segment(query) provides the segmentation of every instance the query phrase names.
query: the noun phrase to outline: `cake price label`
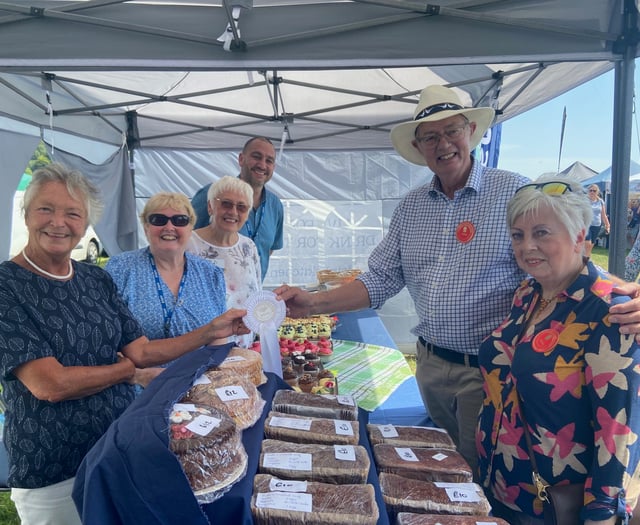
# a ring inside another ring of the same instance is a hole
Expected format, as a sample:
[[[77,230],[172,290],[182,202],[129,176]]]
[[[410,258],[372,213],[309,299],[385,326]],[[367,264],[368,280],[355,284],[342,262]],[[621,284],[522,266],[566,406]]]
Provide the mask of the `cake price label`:
[[[312,512],[312,495],[303,493],[271,492],[269,493],[258,493],[256,496],[256,506],[260,508],[265,508],[285,510],[305,512]]]
[[[215,390],[220,399],[224,402],[245,399],[249,399],[248,395],[242,386],[238,385],[230,385],[222,387],[216,388]]]
[[[335,430],[336,435],[353,436],[354,434],[353,428],[351,422],[349,421],[338,420],[334,420]]]
[[[395,447],[395,449],[400,458],[405,461],[418,462],[419,460],[411,448],[401,447]]]
[[[437,461],[443,461],[449,457],[446,454],[442,453],[438,453],[434,455],[431,458]]]
[[[480,496],[476,490],[468,490],[464,488],[456,487],[445,488],[445,490],[451,502],[476,502],[480,501]]]
[[[270,479],[269,487],[270,491],[275,492],[306,492],[307,488],[307,481],[286,480],[282,480],[275,478]]]
[[[209,378],[204,374],[203,374],[197,378],[194,382],[193,384],[194,386],[199,385],[204,385],[211,384],[211,382]]]
[[[266,468],[272,468],[302,471],[312,471],[312,454],[308,453],[266,453],[263,457],[263,466]]]
[[[341,404],[349,406],[355,406],[355,403],[353,397],[348,395],[338,395],[337,398],[338,403]]]
[[[244,357],[240,356],[230,356],[226,358],[225,359],[222,363],[222,364],[239,362],[243,361],[247,361],[246,360]]]
[[[472,483],[443,482],[436,481],[434,483],[437,487],[442,488],[457,488],[470,491],[477,491],[481,490],[478,484]]]
[[[272,417],[270,421],[270,425],[274,427],[279,427],[288,428],[305,431],[309,431],[311,428],[312,420],[308,419],[300,419],[281,417]]]
[[[192,421],[188,424],[186,426],[187,429],[199,435],[204,436],[208,435],[212,430],[220,425],[221,421],[220,419],[214,417],[203,415],[199,415]]]
[[[399,433],[393,425],[381,425],[377,428],[379,428],[381,435],[385,438],[392,438],[399,437]]]
[[[175,403],[173,406],[173,411],[178,412],[186,411],[187,412],[192,412],[196,411],[196,408],[194,404],[190,403]]]
[[[337,460],[350,461],[356,461],[356,455],[354,446],[348,445],[334,445],[335,457]]]

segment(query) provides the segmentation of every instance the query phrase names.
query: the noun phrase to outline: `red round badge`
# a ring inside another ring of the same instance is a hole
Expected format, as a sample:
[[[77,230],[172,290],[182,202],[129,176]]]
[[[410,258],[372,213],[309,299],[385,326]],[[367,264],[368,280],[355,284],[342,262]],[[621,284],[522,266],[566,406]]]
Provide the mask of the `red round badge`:
[[[456,229],[456,237],[459,242],[464,243],[468,243],[474,238],[476,230],[474,225],[469,221],[464,221],[459,224]]]
[[[550,329],[545,329],[536,335],[533,340],[532,345],[534,351],[541,353],[545,353],[553,350],[558,342],[559,338],[559,334],[557,331]]]

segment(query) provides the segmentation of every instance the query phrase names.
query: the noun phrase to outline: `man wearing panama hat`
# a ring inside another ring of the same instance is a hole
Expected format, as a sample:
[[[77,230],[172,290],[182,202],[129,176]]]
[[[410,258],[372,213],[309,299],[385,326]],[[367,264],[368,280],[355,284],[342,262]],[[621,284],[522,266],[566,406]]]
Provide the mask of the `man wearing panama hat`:
[[[499,325],[508,313],[514,290],[525,276],[515,262],[505,221],[507,203],[518,188],[531,181],[522,176],[502,170],[485,167],[471,154],[494,119],[494,109],[465,107],[453,89],[435,85],[423,90],[411,121],[396,125],[391,132],[391,140],[396,151],[409,162],[429,167],[434,174],[430,182],[412,190],[403,198],[394,212],[388,232],[371,254],[368,262],[369,270],[352,282],[332,290],[313,294],[284,285],[274,291],[287,303],[288,315],[298,317],[322,313],[379,307],[406,286],[414,302],[419,321],[412,331],[418,337],[416,378],[427,409],[434,422],[448,431],[462,454],[474,469],[476,464],[475,428],[482,398],[482,379],[478,366],[477,352],[481,342]],[[637,322],[638,316],[632,315],[616,322]]]

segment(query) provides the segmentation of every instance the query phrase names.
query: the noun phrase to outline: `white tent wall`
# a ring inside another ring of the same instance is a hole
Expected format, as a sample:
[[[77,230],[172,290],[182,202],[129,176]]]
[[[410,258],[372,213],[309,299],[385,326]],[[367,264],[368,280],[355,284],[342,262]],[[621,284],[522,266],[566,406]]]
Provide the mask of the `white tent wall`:
[[[316,284],[316,272],[321,269],[341,270],[355,268],[366,270],[369,252],[381,239],[399,199],[410,189],[425,183],[432,177],[428,169],[408,164],[394,152],[340,151],[305,152],[285,151],[278,159],[276,172],[269,186],[283,201],[285,211],[284,248],[273,253],[264,285],[274,287],[284,282],[299,285]],[[139,213],[149,196],[159,191],[177,191],[191,196],[203,185],[225,175],[238,174],[237,151],[185,151],[141,149],[134,156],[137,208]],[[379,313],[397,344],[408,344],[416,340],[409,331],[417,322],[413,303],[404,289],[397,297],[387,303]],[[143,231],[139,225],[140,243],[145,244]]]
[[[8,255],[10,248],[13,214],[12,214],[14,194],[23,173],[39,142],[39,136],[11,131],[0,130],[0,164],[2,168],[1,180],[5,190],[0,193],[0,209],[5,210],[3,218],[0,222],[0,252],[3,260]]]

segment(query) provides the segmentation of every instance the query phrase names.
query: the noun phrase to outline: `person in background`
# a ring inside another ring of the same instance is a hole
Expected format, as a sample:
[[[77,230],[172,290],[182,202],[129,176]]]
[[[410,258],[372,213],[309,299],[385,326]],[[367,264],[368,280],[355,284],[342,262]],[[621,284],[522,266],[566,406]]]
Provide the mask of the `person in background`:
[[[640,348],[632,335],[621,335],[618,325],[608,321],[614,284],[608,275],[588,260],[585,237],[592,219],[592,205],[578,180],[554,175],[541,178],[520,188],[508,204],[507,219],[514,253],[520,268],[530,276],[516,289],[509,314],[481,345],[479,355],[480,369],[484,378],[484,396],[477,431],[481,483],[490,497],[493,515],[504,519],[513,525],[543,525],[542,504],[532,483],[532,464],[522,425],[527,425],[538,472],[545,485],[585,483],[584,505],[580,517],[587,524],[613,524],[634,508],[640,488],[637,472],[640,456],[640,406],[637,401],[640,388]]]
[[[187,247],[188,251],[212,262],[223,271],[226,285],[226,300],[228,307],[243,308],[248,297],[261,290],[262,286],[260,259],[254,242],[249,238],[239,233],[247,220],[253,197],[254,191],[250,185],[238,178],[225,176],[211,185],[208,192],[208,207],[210,218],[208,225],[193,231]],[[253,342],[253,334],[248,334],[236,339],[236,344],[247,349]]]
[[[245,223],[240,232],[254,242],[257,248],[261,264],[261,280],[266,277],[272,252],[283,248],[283,233],[284,213],[281,201],[275,194],[266,188],[266,184],[272,179],[275,168],[276,158],[275,149],[271,141],[264,137],[253,137],[247,141],[238,157],[238,161],[240,168],[239,178],[249,184],[254,190],[252,205]],[[191,201],[197,216],[195,229],[199,229],[207,225],[210,218],[208,207],[208,193],[211,183],[201,188],[194,196]]]
[[[475,431],[483,390],[477,355],[480,344],[508,313],[513,292],[526,275],[516,264],[504,220],[507,202],[517,189],[530,181],[517,174],[483,166],[471,153],[493,120],[494,109],[464,107],[453,89],[435,85],[423,89],[412,120],[394,127],[391,132],[391,140],[397,152],[411,163],[429,167],[434,174],[430,182],[408,192],[394,211],[387,234],[370,255],[367,271],[351,282],[329,291],[312,293],[284,284],[274,291],[286,303],[289,317],[303,317],[313,314],[356,310],[368,307],[377,309],[406,286],[415,304],[419,324],[411,330],[418,337],[416,378],[427,410],[434,422],[450,434],[458,449],[474,470],[477,463]],[[612,322],[635,323],[621,330],[638,330],[640,299],[612,307],[612,313],[634,312],[624,318],[612,316]],[[627,284],[619,291],[636,296],[640,286]]]
[[[122,300],[110,275],[98,266],[72,261],[70,255],[90,223],[95,223],[101,210],[97,189],[81,174],[58,164],[52,164],[36,171],[24,195],[24,216],[29,235],[27,243],[19,255],[0,264],[0,318],[2,322],[0,380],[5,406],[4,442],[8,456],[11,496],[23,525],[79,525],[80,519],[71,496],[75,474],[86,453],[134,399],[134,385],[150,378],[140,378],[140,369],[165,363],[214,340],[248,332],[241,320],[246,310],[230,310],[185,335],[169,339],[148,340],[138,322]]]
[[[187,197],[177,193],[158,193],[149,198],[140,216],[148,247],[115,255],[110,258],[105,267],[115,282],[121,296],[142,327],[146,336],[151,340],[178,336],[204,325],[211,319],[220,315],[226,310],[224,274],[221,270],[207,261],[185,252],[193,229],[195,213]],[[226,341],[211,341],[212,345]]]
[[[640,274],[640,235],[638,235],[635,240],[630,250],[625,258],[625,280],[634,282],[637,281]]]
[[[586,239],[585,248],[586,256],[590,256],[593,248],[599,238],[602,227],[604,224],[604,231],[605,235],[608,235],[610,231],[610,224],[606,212],[605,204],[600,195],[600,190],[596,184],[591,184],[588,189],[588,196],[591,203],[593,214],[593,218],[588,230]]]

